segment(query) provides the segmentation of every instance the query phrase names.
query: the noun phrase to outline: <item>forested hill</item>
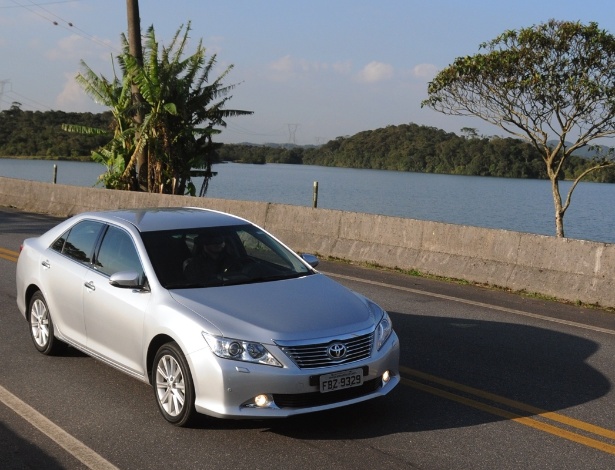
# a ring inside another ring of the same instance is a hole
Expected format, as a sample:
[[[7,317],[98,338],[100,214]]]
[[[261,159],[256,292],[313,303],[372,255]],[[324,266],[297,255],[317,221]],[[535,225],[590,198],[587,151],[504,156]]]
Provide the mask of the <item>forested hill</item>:
[[[543,176],[544,165],[539,154],[530,146],[519,140],[507,138],[467,138],[435,128],[412,124],[408,124],[361,132],[349,138],[339,138],[329,142],[317,151],[307,153],[304,157],[304,163],[311,163],[349,167],[381,169],[418,172],[539,178]]]
[[[349,137],[339,137],[319,147],[232,145],[225,145],[219,152],[220,159],[227,161],[240,161],[248,163],[300,163],[314,165],[448,174],[547,179],[545,164],[536,149],[519,139],[494,137],[464,137],[432,127],[410,124],[403,124],[374,130],[364,131]],[[565,166],[565,178],[570,179],[579,174],[592,163],[586,158],[572,157]],[[615,182],[615,170],[609,169],[591,173],[585,180],[605,182]]]
[[[0,156],[73,158],[89,156],[92,150],[97,148],[109,141],[112,134],[110,126],[112,117],[110,112],[96,114],[90,113],[71,113],[60,111],[23,111],[18,107],[14,106],[7,110],[0,111]],[[110,130],[109,136],[88,136],[62,131],[61,124],[71,124]]]
[[[223,161],[234,161],[248,163],[284,163],[451,174],[526,178],[546,178],[544,161],[534,148],[518,139],[493,137],[467,137],[445,132],[441,129],[413,124],[405,124],[364,131],[351,136],[339,137],[321,146],[315,146],[227,144],[218,149],[218,160]],[[89,157],[91,151],[105,144],[111,136],[86,136],[62,131],[61,124],[72,124],[100,128],[109,128],[112,118],[110,113],[68,113],[60,111],[36,112],[24,111],[15,106],[0,112],[0,156],[15,156],[61,158]],[[568,180],[578,174],[590,164],[586,158],[571,158],[565,169],[565,176]],[[615,182],[615,170],[610,169],[591,173],[588,178],[595,181]]]

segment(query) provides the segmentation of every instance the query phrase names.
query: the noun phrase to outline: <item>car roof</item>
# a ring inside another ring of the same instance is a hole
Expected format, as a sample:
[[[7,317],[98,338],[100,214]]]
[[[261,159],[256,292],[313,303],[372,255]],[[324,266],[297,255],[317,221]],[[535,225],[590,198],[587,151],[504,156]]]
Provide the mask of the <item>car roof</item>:
[[[118,223],[128,223],[135,226],[141,232],[157,231],[179,229],[187,229],[205,227],[228,226],[248,223],[246,220],[229,214],[206,209],[190,207],[159,207],[155,208],[141,208],[83,213],[84,217],[95,217]]]

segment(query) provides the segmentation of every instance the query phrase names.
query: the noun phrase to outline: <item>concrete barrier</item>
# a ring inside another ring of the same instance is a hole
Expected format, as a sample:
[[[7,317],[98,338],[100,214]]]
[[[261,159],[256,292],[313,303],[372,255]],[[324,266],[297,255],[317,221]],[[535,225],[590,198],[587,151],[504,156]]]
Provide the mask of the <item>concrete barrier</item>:
[[[59,185],[0,177],[0,205],[26,211],[66,217],[88,210],[146,207],[196,206],[227,212],[246,218],[270,231],[295,250],[360,262],[374,263],[386,267],[420,271],[424,273],[546,295],[569,301],[615,307],[615,245],[531,234],[385,216],[269,203],[153,194]]]

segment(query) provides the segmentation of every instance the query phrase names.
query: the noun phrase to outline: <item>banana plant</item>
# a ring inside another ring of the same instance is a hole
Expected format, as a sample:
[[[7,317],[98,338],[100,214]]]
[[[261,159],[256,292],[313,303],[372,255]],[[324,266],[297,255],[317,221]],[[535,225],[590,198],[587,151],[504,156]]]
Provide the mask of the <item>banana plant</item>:
[[[204,176],[199,195],[205,195],[210,179],[215,174],[211,169],[219,144],[212,139],[221,132],[220,127],[226,127],[226,118],[252,114],[251,111],[224,109],[231,97],[230,92],[237,86],[222,84],[234,66],[227,66],[218,78],[210,81],[217,58],[215,54],[208,59],[201,39],[191,55],[185,55],[191,28],[189,23],[178,29],[168,46],[160,46],[153,26],[149,27],[144,38],[142,64],[130,53],[126,36],[122,35],[123,52],[116,59],[122,74],[121,78],[114,76],[113,80],[97,75],[82,61],[83,72],[77,76],[77,81],[94,100],[110,108],[114,118],[112,141],[92,154],[93,158],[105,164],[108,172],[100,178],[106,186],[121,189],[140,189],[152,192],[197,195],[192,176]],[[146,155],[146,172],[136,169],[137,160],[143,151]],[[94,133],[101,131],[65,125],[66,130]],[[134,84],[143,100],[134,100],[131,89]],[[137,122],[134,117],[138,111],[144,116],[142,122]]]

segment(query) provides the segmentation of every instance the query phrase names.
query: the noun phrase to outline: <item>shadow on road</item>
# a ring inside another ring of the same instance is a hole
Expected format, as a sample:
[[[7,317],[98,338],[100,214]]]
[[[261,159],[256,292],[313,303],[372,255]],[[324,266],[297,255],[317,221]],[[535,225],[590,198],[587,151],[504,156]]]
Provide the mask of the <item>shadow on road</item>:
[[[0,440],[2,443],[2,450],[0,453],[0,466],[3,470],[32,469],[61,470],[66,467],[38,446],[21,437],[6,426],[0,421]]]
[[[407,370],[412,369],[524,403],[531,406],[554,412],[592,401],[606,394],[612,388],[609,380],[586,362],[598,348],[598,343],[580,337],[525,325],[488,321],[481,321],[444,317],[393,314],[394,325],[402,341],[401,365]],[[409,386],[407,382],[401,384],[386,397],[346,408],[310,415],[296,417],[270,424],[269,431],[300,439],[362,439],[391,434],[473,426],[504,419],[436,396]],[[402,376],[413,381],[417,378],[402,371]],[[519,415],[532,416],[531,412],[515,410]]]
[[[23,324],[7,324],[16,341],[5,346],[13,351],[16,370],[27,370],[30,387],[48,387],[51,394],[61,393],[67,407],[55,410],[35,394],[26,394],[25,400],[58,423],[79,423],[87,428],[90,441],[99,444],[103,455],[113,455],[126,444],[121,433],[113,433],[113,429],[148,429],[148,438],[140,441],[141,452],[163,460],[169,449],[165,443],[175,447],[179,441],[188,450],[193,442],[202,442],[205,436],[211,448],[224,448],[229,441],[237,438],[237,432],[270,433],[297,440],[343,441],[443,429],[470,427],[505,419],[439,397],[408,385],[406,379],[415,380],[407,371],[416,370],[499,395],[554,412],[589,402],[606,394],[611,387],[608,379],[588,364],[588,359],[598,350],[598,344],[584,338],[520,324],[392,313],[395,327],[401,339],[401,361],[404,381],[386,397],[335,410],[279,420],[241,421],[217,419],[201,416],[190,429],[179,429],[165,423],[156,408],[151,387],[71,349],[59,357],[43,357],[33,349]],[[20,437],[6,428],[0,428],[2,439],[10,439],[19,448],[28,442],[19,442]],[[267,446],[260,448],[250,447],[250,451],[267,458]],[[14,456],[9,448],[3,447],[0,462]],[[252,446],[261,440],[248,439],[243,445]],[[50,374],[54,377],[53,384],[44,378]],[[18,377],[15,386],[23,379]]]

